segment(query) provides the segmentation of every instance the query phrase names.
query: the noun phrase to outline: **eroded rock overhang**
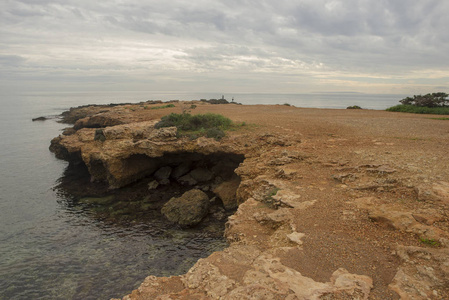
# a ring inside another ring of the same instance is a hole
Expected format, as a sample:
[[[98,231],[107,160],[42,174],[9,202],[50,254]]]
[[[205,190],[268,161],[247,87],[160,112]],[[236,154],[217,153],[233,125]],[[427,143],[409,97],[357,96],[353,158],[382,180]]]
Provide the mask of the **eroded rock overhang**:
[[[174,127],[154,129],[155,121],[140,122],[113,126],[101,129],[89,128],[83,128],[69,135],[62,135],[52,140],[50,149],[59,158],[74,163],[82,162],[86,165],[93,181],[106,181],[111,188],[119,188],[145,177],[153,174],[162,167],[168,166],[174,169],[189,161],[197,167],[200,162],[205,165],[207,169],[214,169],[220,173],[220,168],[228,170],[230,166],[237,167],[244,157],[244,146],[240,143],[233,139],[227,139],[219,142],[213,139],[203,137],[196,140],[182,139],[177,138],[177,129]]]

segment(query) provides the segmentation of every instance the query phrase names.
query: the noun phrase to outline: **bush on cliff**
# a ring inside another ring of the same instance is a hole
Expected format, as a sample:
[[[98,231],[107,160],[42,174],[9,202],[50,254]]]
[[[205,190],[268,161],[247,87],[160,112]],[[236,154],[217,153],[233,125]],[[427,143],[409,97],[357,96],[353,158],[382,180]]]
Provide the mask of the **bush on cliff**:
[[[188,113],[179,114],[173,113],[172,114],[162,117],[160,122],[155,125],[155,128],[170,127],[175,126],[181,135],[186,135],[192,137],[197,137],[206,135],[208,137],[214,138],[218,140],[225,136],[224,131],[230,129],[233,124],[231,120],[221,115],[209,113],[207,114],[202,114],[192,115]]]
[[[402,104],[388,108],[387,111],[402,112],[414,113],[423,114],[440,114],[444,115],[449,114],[449,103],[448,94],[440,92],[439,93],[435,93],[423,95],[415,95],[412,97],[407,97],[399,101]]]
[[[398,112],[414,113],[419,114],[430,114],[445,115],[449,115],[449,107],[421,107],[412,105],[408,105],[400,104],[402,105],[398,105],[388,108],[387,111]]]
[[[175,107],[175,105],[173,104],[169,104],[161,106],[150,107],[150,109],[154,110],[157,109],[162,109]]]
[[[421,107],[449,107],[449,99],[447,99],[449,95],[445,93],[441,92],[437,92],[439,93],[435,93],[423,95],[414,95],[412,99],[412,97],[407,97],[399,101],[401,103],[404,105],[409,105]]]

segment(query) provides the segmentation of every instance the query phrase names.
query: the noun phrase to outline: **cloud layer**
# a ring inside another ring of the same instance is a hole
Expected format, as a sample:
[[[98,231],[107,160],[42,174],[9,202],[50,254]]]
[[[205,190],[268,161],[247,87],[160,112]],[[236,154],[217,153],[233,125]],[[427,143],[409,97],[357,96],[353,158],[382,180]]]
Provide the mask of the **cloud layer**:
[[[442,0],[417,1],[413,0],[326,0],[278,1],[247,0],[147,1],[25,0],[3,0],[0,7],[0,87],[39,89],[99,89],[183,91],[284,92],[346,91],[384,93],[400,93],[427,92],[449,88],[449,17],[449,2]]]

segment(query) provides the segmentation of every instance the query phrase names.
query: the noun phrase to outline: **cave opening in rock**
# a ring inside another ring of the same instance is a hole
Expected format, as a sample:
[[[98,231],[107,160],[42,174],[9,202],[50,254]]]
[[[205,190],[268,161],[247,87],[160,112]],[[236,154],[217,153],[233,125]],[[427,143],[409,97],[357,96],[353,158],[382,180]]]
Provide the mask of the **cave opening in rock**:
[[[87,283],[97,291],[104,289],[110,294],[118,295],[129,293],[148,275],[167,276],[184,274],[201,258],[207,257],[214,252],[223,250],[228,244],[224,236],[225,226],[229,216],[234,213],[237,205],[236,192],[241,180],[234,171],[244,159],[243,155],[228,153],[214,153],[209,155],[186,152],[179,152],[151,158],[145,155],[134,155],[124,160],[123,166],[146,166],[140,172],[127,174],[131,177],[138,173],[139,178],[119,188],[111,189],[105,165],[99,160],[91,161],[90,170],[79,158],[70,162],[57,188],[58,195],[57,200],[63,209],[61,214],[67,227],[61,246],[72,259],[66,268],[79,262],[83,264],[74,275],[85,277],[85,270],[101,270],[101,274]],[[197,208],[187,205],[176,207],[179,203],[168,206],[171,199],[187,200],[189,195],[198,200],[207,201],[206,206],[199,204]],[[199,219],[193,216],[191,225],[178,218],[173,218],[171,212],[187,215],[188,210],[204,212]],[[166,204],[170,212],[165,216],[162,212]],[[122,172],[130,172],[124,168]],[[112,288],[110,282],[115,282]]]
[[[122,187],[113,189],[109,188],[118,181],[110,175],[101,161],[91,161],[89,169],[81,162],[70,164],[59,187],[71,196],[72,201],[81,205],[94,214],[96,218],[117,223],[144,222],[149,218],[159,217],[170,223],[184,227],[190,227],[202,223],[219,221],[224,223],[227,218],[238,206],[236,192],[240,183],[240,179],[234,171],[244,159],[244,155],[224,152],[208,154],[185,152],[167,153],[160,157],[151,157],[141,154],[133,155],[123,160],[121,173],[126,179],[121,181]],[[194,217],[190,214],[199,214]]]

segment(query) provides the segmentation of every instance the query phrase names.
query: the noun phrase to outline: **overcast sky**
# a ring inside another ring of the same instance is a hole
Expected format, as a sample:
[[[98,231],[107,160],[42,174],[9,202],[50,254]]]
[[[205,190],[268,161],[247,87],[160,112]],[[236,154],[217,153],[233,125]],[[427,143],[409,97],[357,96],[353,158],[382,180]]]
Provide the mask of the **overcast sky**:
[[[449,90],[449,0],[225,0],[221,1],[205,0],[125,0],[121,1],[69,0],[0,0],[0,86],[1,90],[20,89],[30,91],[53,90],[58,91],[127,90],[155,91],[296,93],[349,91],[354,92],[414,94]]]

